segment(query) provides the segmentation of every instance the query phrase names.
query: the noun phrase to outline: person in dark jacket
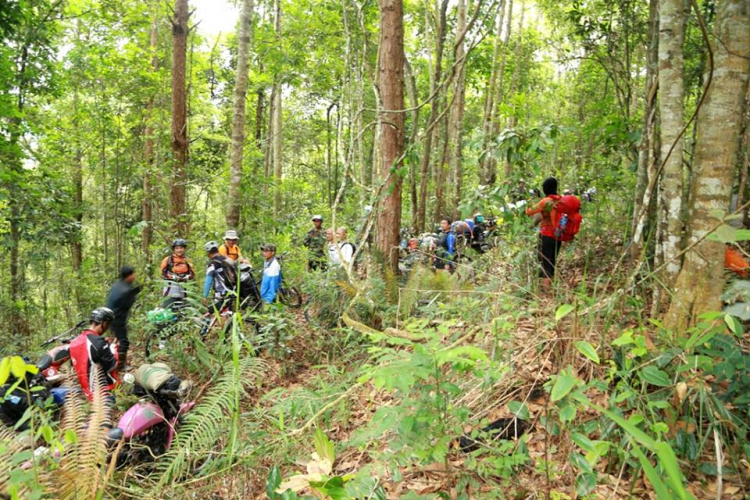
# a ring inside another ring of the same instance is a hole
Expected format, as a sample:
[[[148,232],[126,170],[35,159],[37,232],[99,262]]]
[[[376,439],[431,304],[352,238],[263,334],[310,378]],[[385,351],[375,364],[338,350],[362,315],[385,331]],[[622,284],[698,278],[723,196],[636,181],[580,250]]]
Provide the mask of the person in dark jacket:
[[[549,292],[551,288],[556,268],[556,260],[562,244],[555,235],[555,230],[552,218],[552,210],[555,204],[561,197],[557,194],[558,184],[557,178],[549,177],[543,183],[543,190],[545,197],[537,203],[526,207],[526,214],[530,216],[541,215],[538,249],[538,256],[540,263],[540,269],[539,276],[541,279],[541,285],[544,292]]]
[[[120,272],[120,279],[113,285],[108,294],[107,307],[113,311],[114,317],[110,327],[118,341],[119,346],[120,366],[123,371],[130,369],[127,365],[127,354],[129,347],[129,342],[127,326],[127,322],[130,310],[134,304],[137,296],[143,287],[133,285],[136,277],[135,271],[132,267],[125,265]]]

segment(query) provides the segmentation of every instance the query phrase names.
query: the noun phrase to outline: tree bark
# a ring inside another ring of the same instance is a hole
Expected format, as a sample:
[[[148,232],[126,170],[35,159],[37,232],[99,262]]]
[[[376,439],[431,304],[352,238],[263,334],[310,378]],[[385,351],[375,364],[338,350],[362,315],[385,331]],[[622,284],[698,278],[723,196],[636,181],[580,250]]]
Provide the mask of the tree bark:
[[[483,155],[480,162],[482,169],[480,173],[481,182],[486,183],[488,180],[488,164],[490,161],[490,157],[489,153],[492,141],[493,119],[495,113],[498,78],[500,71],[500,52],[502,44],[502,34],[504,22],[504,16],[506,8],[505,0],[502,0],[496,16],[495,35],[492,60],[492,66],[486,89],[482,133],[483,137],[482,152]],[[460,199],[460,192],[457,192],[456,200]]]
[[[242,195],[241,190],[245,135],[245,119],[247,91],[249,68],[249,56],[250,44],[253,34],[252,19],[254,7],[254,0],[243,0],[240,21],[240,29],[238,41],[238,55],[235,86],[234,91],[234,102],[232,128],[230,171],[230,179],[228,193],[228,205],[225,219],[227,228],[237,228],[240,220],[240,209],[242,205]]]
[[[503,99],[504,93],[504,86],[505,72],[507,61],[507,46],[509,42],[512,30],[513,0],[508,0],[508,11],[505,18],[506,26],[500,65],[498,69],[498,80],[496,86],[494,102],[494,106],[489,137],[490,142],[499,134],[501,118],[500,113],[500,105]],[[496,169],[497,161],[491,153],[491,142],[485,151],[483,173],[483,183],[486,185],[492,185],[496,182],[497,173]]]
[[[418,90],[415,77],[408,59],[405,58],[406,89],[408,94],[411,111],[411,130],[408,143],[408,147],[410,151],[414,152],[418,146],[417,141],[419,122]],[[408,187],[410,196],[412,217],[411,224],[413,228],[417,228],[418,199],[416,162],[411,159],[417,156],[414,153],[409,159],[409,185]]]
[[[466,69],[465,60],[466,55],[465,38],[455,48],[455,59],[459,65],[459,70],[456,81],[453,105],[450,122],[452,129],[452,148],[450,152],[450,159],[454,190],[454,196],[452,201],[454,209],[452,218],[456,219],[460,216],[459,209],[463,179],[462,161],[463,145],[463,122],[465,103],[465,91]],[[467,8],[467,0],[459,0],[457,27],[457,35],[463,32],[466,28]]]
[[[189,13],[188,0],[175,0],[175,13],[172,22],[173,46],[172,77],[172,135],[173,175],[170,194],[171,206],[171,214],[174,224],[174,231],[179,235],[187,235],[188,223],[186,209],[187,161],[188,152],[187,119],[186,67],[187,51],[188,21]]]
[[[662,279],[664,285],[671,287],[676,279],[680,269],[679,263],[675,258],[681,250],[682,234],[683,156],[683,140],[681,134],[684,124],[684,88],[683,47],[686,22],[689,11],[689,4],[684,0],[659,0],[659,21],[658,66],[661,161],[664,162],[658,202],[658,217],[662,239],[657,241],[658,249],[662,262],[666,262]]]
[[[525,0],[521,1],[521,10],[518,28],[518,33],[516,37],[514,51],[514,66],[508,93],[508,98],[512,101],[517,90],[521,64],[521,54],[523,46],[523,32],[526,7]],[[511,105],[512,110],[507,122],[507,127],[511,129],[515,127],[517,123],[517,115],[515,105]],[[504,162],[504,182],[508,182],[512,173],[512,164],[506,160]]]
[[[282,87],[279,75],[276,75],[275,82],[273,118],[273,159],[274,181],[274,212],[277,216],[280,215],[282,207],[282,198],[283,150],[282,99]],[[275,0],[275,31],[277,40],[281,40],[281,17],[282,13],[280,0]]]
[[[404,78],[404,59],[403,0],[379,0],[380,14],[380,52],[378,74],[378,83],[382,106],[380,113],[380,131],[381,177],[386,181],[378,215],[378,230],[376,236],[376,249],[391,272],[395,274],[398,269],[398,249],[401,214],[401,195],[402,177],[395,172],[400,165],[404,150],[404,94],[403,90]],[[394,173],[389,174],[394,166]]]
[[[656,99],[658,84],[658,0],[650,0],[648,33],[649,45],[646,56],[647,58],[644,113],[641,140],[639,146],[636,176],[635,199],[633,215],[632,236],[630,251],[631,256],[634,260],[640,257],[645,233],[645,227],[651,201],[651,197],[655,180],[651,181],[655,171],[654,144],[654,135],[656,116]]]
[[[416,229],[417,233],[424,230],[425,224],[429,170],[436,124],[439,113],[440,96],[437,95],[442,77],[442,58],[445,37],[446,15],[448,0],[436,0],[435,7],[436,37],[435,61],[430,90],[431,105],[425,133],[424,149],[422,153],[420,187]]]
[[[725,282],[723,277],[724,244],[705,238],[718,221],[713,213],[727,210],[730,205],[742,123],[742,109],[750,68],[750,11],[745,0],[727,0],[718,3],[714,32],[715,67],[713,81],[698,115],[698,138],[689,209],[690,216],[688,225],[690,250],[685,255],[684,263],[676,282],[673,300],[665,318],[665,325],[680,333],[703,313],[721,309],[721,295]]]
[[[144,161],[143,184],[142,216],[145,226],[142,233],[141,248],[146,266],[151,266],[150,246],[153,234],[153,198],[151,178],[154,162],[154,143],[155,97],[152,93],[148,98],[146,118],[147,122],[144,133]],[[156,12],[152,21],[150,36],[151,66],[153,75],[158,71],[158,57],[157,53],[158,37],[158,20]]]

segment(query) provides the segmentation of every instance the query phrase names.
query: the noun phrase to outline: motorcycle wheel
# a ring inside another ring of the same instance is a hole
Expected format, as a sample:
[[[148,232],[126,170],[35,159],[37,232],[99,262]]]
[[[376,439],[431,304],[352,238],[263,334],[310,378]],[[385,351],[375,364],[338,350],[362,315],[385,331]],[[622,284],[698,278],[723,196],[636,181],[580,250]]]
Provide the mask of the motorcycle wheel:
[[[179,331],[173,324],[164,328],[159,328],[152,332],[147,338],[144,347],[146,361],[161,355],[169,356],[173,349],[169,348],[174,344],[175,337]]]
[[[281,287],[279,290],[279,298],[280,302],[286,306],[293,308],[297,308],[301,307],[302,303],[302,297],[300,291],[296,287],[292,286],[293,287]]]

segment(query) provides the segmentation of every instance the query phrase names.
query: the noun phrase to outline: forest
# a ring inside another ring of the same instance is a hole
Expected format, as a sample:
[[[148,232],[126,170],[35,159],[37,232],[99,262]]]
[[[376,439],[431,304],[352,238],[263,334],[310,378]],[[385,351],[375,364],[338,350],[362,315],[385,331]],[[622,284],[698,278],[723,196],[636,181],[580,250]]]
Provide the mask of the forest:
[[[750,37],[750,0],[0,0],[0,381],[0,498],[6,499],[578,499],[750,499]]]

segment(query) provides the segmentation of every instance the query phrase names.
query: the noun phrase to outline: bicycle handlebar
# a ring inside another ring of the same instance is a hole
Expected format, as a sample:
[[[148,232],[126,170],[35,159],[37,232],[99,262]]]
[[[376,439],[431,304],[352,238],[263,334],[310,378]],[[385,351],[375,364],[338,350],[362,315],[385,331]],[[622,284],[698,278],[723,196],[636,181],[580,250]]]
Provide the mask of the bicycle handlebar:
[[[40,347],[45,347],[51,344],[59,341],[62,343],[68,343],[75,337],[69,337],[71,332],[86,325],[87,320],[82,320],[74,326],[66,331],[55,336],[42,343]]]

